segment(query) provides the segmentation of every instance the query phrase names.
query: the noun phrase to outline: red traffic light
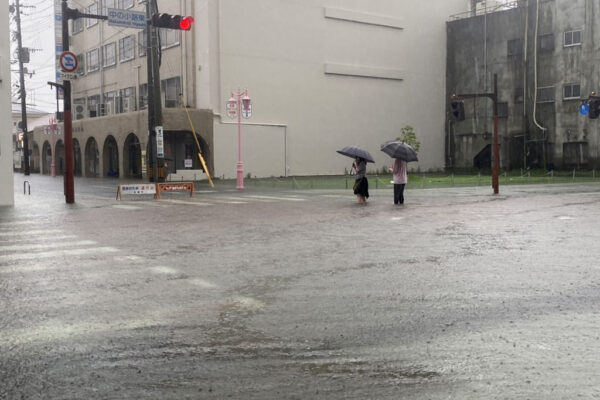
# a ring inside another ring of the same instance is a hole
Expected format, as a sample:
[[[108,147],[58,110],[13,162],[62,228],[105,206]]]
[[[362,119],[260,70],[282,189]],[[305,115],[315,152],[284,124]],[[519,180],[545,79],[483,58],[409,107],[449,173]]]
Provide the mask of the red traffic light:
[[[179,27],[182,31],[183,30],[189,31],[191,28],[194,21],[194,18],[190,16],[186,16],[188,17],[184,17],[179,23]]]

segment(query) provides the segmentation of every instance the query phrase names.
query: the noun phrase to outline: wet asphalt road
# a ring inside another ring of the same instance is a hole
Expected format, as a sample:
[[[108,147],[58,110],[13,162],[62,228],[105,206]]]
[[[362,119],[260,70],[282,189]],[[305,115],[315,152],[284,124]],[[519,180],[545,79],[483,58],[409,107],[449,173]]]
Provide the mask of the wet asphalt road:
[[[567,399],[600,397],[600,262],[600,185],[501,186],[499,196],[491,196],[491,188],[407,189],[405,206],[393,206],[391,190],[373,190],[368,205],[357,205],[349,190],[208,190],[202,186],[192,199],[180,193],[159,201],[145,197],[115,201],[116,180],[76,180],[76,205],[65,205],[61,178],[30,176],[32,195],[22,195],[23,175],[15,176],[15,208],[0,208],[0,399]]]

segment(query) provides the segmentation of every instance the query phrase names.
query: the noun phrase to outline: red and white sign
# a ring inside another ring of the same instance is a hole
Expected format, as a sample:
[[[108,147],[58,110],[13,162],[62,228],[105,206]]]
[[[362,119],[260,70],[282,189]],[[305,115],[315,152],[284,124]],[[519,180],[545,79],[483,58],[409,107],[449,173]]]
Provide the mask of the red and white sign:
[[[77,58],[75,54],[71,52],[67,51],[66,51],[62,53],[61,54],[59,60],[60,65],[62,70],[65,72],[73,72],[77,70],[78,64]]]

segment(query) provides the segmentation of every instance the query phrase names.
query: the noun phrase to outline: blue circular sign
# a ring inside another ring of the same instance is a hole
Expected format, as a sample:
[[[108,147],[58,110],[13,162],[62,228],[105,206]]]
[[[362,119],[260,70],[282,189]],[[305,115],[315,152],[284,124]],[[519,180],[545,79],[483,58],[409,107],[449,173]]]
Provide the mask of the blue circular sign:
[[[585,104],[581,104],[580,108],[579,106],[579,111],[581,115],[585,115],[584,116],[589,114],[589,104],[587,103],[583,103]]]

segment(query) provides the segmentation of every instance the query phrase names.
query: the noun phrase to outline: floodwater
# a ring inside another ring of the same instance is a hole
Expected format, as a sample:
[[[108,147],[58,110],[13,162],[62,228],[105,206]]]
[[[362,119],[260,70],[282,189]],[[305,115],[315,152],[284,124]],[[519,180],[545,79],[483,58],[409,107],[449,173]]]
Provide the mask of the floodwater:
[[[21,194],[23,176],[15,176],[15,208],[0,208],[0,398],[23,399],[554,399],[600,397],[597,354],[600,349],[600,270],[599,266],[600,185],[502,186],[496,197],[490,188],[408,189],[404,206],[393,206],[391,190],[373,190],[367,205],[358,205],[350,190],[200,190],[192,197],[175,193],[160,201],[144,196],[115,201],[116,180],[77,180],[75,205],[65,205],[61,178],[31,176],[32,195]]]

